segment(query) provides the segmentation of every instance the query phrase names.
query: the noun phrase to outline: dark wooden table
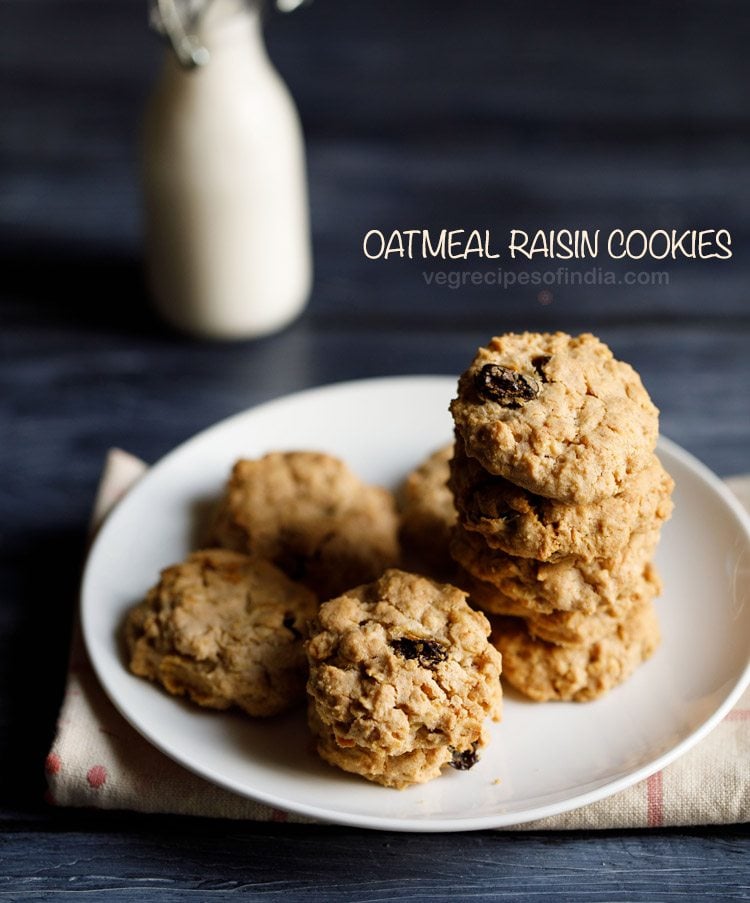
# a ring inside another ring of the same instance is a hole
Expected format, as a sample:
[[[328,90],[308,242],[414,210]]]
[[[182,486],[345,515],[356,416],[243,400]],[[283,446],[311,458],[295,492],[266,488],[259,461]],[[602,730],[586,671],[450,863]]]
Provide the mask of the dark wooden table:
[[[320,0],[294,16],[268,21],[270,49],[299,102],[308,141],[317,280],[308,313],[283,334],[254,343],[208,344],[174,335],[154,320],[142,285],[135,152],[137,121],[161,51],[145,30],[143,5],[127,0],[6,0],[0,8],[0,156],[1,433],[0,689],[0,898],[12,900],[57,899],[79,890],[94,898],[172,901],[235,896],[282,900],[488,899],[653,900],[750,898],[748,832],[745,826],[572,834],[399,835],[340,828],[245,824],[50,809],[43,801],[42,762],[54,729],[89,509],[104,453],[115,444],[152,461],[197,430],[240,409],[306,386],[376,374],[459,373],[476,347],[494,333],[523,328],[595,331],[640,370],[662,413],[662,430],[724,475],[750,470],[750,225],[750,69],[747,50],[750,19],[744,0],[611,4],[589,2],[473,3]],[[368,228],[490,228],[499,235],[513,228],[729,228],[736,252],[730,262],[686,261],[632,269],[668,271],[669,285],[554,286],[550,302],[529,286],[504,291],[487,285],[453,289],[426,284],[421,263],[365,261],[360,244]]]

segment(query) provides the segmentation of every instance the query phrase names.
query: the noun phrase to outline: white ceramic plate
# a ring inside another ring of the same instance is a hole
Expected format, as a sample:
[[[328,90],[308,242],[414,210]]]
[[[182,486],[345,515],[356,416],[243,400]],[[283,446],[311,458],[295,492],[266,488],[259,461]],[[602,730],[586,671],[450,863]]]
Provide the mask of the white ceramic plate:
[[[179,447],[151,469],[110,516],[91,550],[82,586],[82,621],[87,646],[96,672],[115,706],[140,733],[173,759],[218,785],[269,804],[327,821],[376,828],[421,831],[464,830],[503,826],[560,813],[605,797],[653,773],[683,753],[715,726],[737,699],[750,677],[750,532],[747,515],[715,476],[675,444],[662,439],[659,451],[666,468],[676,480],[674,517],[665,528],[657,559],[666,589],[658,604],[664,638],[661,648],[631,679],[595,703],[534,705],[508,693],[503,722],[492,727],[492,742],[471,772],[447,771],[435,781],[397,793],[328,767],[311,754],[302,711],[268,721],[199,710],[127,672],[116,636],[125,612],[155,581],[161,568],[183,558],[189,550],[196,511],[206,499],[216,498],[234,459],[278,449],[320,449],[341,456],[363,479],[393,487],[423,457],[452,437],[448,406],[456,380],[443,377],[407,377],[354,382],[315,389],[271,402],[222,422]]]

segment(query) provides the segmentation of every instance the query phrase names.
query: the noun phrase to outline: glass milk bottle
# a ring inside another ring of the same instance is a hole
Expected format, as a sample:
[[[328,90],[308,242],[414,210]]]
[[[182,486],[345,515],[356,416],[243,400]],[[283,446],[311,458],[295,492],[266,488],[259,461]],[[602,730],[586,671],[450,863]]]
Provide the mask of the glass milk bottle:
[[[199,336],[224,339],[255,337],[281,329],[303,310],[311,286],[311,257],[303,140],[297,113],[289,92],[267,56],[262,36],[260,4],[243,0],[192,0],[190,19],[179,0],[158,0],[153,13],[173,44],[145,114],[143,170],[147,271],[151,290],[160,314],[176,327]]]

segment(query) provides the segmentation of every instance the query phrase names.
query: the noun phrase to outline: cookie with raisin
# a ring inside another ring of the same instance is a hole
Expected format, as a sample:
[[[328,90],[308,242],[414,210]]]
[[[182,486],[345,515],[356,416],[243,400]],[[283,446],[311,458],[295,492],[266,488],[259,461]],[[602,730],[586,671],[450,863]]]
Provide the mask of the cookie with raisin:
[[[484,469],[538,495],[573,504],[590,504],[623,491],[634,475],[649,464],[658,434],[658,413],[634,368],[615,359],[610,349],[590,333],[572,337],[562,332],[551,334],[526,333],[497,336],[479,351],[459,380],[457,397],[450,403],[455,425],[469,456],[476,459]]]
[[[484,614],[471,610],[461,589],[393,568],[376,581],[357,588],[323,604],[311,627],[307,648],[310,670],[308,685],[310,723],[320,756],[331,764],[385,786],[401,788],[437,777],[445,765],[464,770],[474,764],[487,739],[486,718],[499,720],[501,713],[501,657],[488,641],[489,624]]]

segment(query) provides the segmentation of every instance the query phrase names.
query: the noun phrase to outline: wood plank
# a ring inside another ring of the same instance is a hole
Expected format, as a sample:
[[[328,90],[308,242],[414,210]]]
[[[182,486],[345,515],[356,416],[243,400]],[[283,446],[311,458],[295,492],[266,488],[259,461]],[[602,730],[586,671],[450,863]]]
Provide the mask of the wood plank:
[[[418,835],[370,832],[353,829],[237,825],[184,819],[178,824],[165,820],[142,821],[137,830],[118,831],[110,818],[108,826],[93,833],[77,831],[39,834],[5,832],[0,849],[0,896],[17,900],[77,892],[106,894],[107,899],[170,901],[189,898],[226,899],[241,893],[260,900],[361,901],[365,903],[388,900],[593,900],[632,901],[663,899],[666,886],[670,900],[694,900],[704,894],[724,900],[747,900],[747,831],[630,832],[596,835],[527,835],[484,832],[469,834]]]

